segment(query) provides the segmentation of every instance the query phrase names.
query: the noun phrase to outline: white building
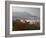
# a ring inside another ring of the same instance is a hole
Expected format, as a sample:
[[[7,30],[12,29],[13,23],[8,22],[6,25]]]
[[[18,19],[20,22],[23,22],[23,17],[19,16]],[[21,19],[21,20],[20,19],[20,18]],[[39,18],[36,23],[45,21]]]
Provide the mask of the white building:
[[[26,20],[21,19],[20,21],[24,23],[27,22],[29,22],[29,24],[34,24],[40,21],[38,20],[30,20],[24,19]]]

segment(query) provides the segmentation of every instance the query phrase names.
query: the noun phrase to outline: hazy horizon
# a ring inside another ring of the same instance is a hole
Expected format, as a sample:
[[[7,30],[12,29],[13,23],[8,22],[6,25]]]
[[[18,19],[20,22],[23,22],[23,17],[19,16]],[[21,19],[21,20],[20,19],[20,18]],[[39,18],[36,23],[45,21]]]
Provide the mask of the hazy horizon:
[[[37,16],[39,19],[40,17],[40,8],[36,8],[26,7],[12,7],[12,15],[14,18],[15,20],[15,16],[18,17],[23,17],[26,18],[24,17],[28,18],[30,17]]]
[[[12,10],[13,14],[17,12],[19,13],[20,12],[26,12],[35,16],[41,17],[40,16],[40,8],[36,8],[26,7],[12,7]]]

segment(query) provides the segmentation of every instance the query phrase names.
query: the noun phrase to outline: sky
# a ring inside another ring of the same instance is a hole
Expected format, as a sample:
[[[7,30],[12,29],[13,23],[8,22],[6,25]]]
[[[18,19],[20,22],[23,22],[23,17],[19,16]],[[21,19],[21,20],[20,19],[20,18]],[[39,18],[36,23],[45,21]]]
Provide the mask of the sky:
[[[36,8],[28,7],[17,7],[13,6],[12,9],[13,14],[17,13],[18,11],[18,13],[20,12],[23,13],[21,12],[26,12],[35,16],[41,17],[40,16],[40,8]]]

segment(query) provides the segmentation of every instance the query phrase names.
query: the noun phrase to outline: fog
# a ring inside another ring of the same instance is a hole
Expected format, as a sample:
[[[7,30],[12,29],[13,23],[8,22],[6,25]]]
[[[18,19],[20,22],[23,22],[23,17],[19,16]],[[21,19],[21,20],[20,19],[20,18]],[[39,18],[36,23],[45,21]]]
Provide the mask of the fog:
[[[36,16],[40,17],[40,8],[36,8],[26,7],[12,7],[12,11],[13,17],[18,11],[18,13],[22,12],[20,13],[26,12],[34,16]]]

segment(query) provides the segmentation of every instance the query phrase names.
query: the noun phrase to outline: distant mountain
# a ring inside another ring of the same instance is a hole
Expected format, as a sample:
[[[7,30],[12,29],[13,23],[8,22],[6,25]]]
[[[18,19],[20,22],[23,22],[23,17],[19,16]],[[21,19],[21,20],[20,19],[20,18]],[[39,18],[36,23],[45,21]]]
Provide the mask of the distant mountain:
[[[14,12],[13,15],[13,20],[18,19],[30,19],[30,20],[34,18],[32,17],[36,17],[38,16],[33,16],[33,15],[26,12]]]

